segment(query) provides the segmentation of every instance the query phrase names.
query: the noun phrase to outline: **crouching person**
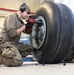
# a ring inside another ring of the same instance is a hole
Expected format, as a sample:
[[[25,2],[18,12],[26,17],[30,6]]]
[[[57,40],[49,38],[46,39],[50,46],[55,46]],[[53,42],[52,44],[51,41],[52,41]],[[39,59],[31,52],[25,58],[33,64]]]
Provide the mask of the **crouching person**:
[[[28,6],[24,3],[20,5],[19,9],[20,10],[15,13],[9,14],[6,18],[3,25],[2,34],[1,32],[0,37],[2,37],[0,45],[0,64],[3,64],[7,66],[15,66],[13,67],[17,66],[21,66],[23,63],[22,57],[26,57],[29,53],[33,51],[33,49],[34,49],[32,45],[28,45],[23,43],[19,43],[21,33],[24,32],[25,34],[27,30],[32,29],[32,27],[33,23],[32,25],[28,23],[27,24],[23,24],[25,23],[21,20],[21,18],[25,19],[28,18],[28,17],[30,10]]]

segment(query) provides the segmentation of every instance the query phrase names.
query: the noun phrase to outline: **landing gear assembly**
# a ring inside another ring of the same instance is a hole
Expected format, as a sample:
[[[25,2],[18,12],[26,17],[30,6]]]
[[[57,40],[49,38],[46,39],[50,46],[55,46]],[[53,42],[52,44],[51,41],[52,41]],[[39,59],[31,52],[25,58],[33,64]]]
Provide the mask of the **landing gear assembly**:
[[[42,21],[42,25],[39,26],[39,25],[35,23],[33,27],[32,36],[33,37],[32,40],[33,45],[35,48],[34,52],[33,50],[33,55],[38,62],[42,64],[44,63],[45,64],[54,63],[58,63],[65,59],[68,54],[70,53],[73,43],[73,37],[74,21],[73,21],[74,19],[72,11],[65,5],[63,4],[58,3],[58,4],[53,2],[47,1],[46,1],[42,3],[38,8],[35,13],[36,19],[36,20],[40,20]]]

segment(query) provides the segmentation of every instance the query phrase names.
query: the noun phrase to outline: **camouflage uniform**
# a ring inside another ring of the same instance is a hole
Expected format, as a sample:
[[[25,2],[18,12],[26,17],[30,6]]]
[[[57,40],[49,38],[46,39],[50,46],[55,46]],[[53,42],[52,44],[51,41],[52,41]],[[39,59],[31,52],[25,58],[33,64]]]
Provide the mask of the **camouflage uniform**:
[[[23,62],[22,57],[26,57],[33,49],[33,46],[32,45],[22,44],[24,43],[19,43],[20,35],[22,34],[16,35],[16,29],[17,29],[23,26],[24,25],[21,19],[19,19],[16,13],[14,13],[9,15],[8,15],[4,22],[3,26],[2,35],[1,33],[0,37],[2,37],[2,39],[0,47],[0,64],[3,64],[7,66],[21,66]],[[24,33],[26,32],[24,31],[23,31]]]

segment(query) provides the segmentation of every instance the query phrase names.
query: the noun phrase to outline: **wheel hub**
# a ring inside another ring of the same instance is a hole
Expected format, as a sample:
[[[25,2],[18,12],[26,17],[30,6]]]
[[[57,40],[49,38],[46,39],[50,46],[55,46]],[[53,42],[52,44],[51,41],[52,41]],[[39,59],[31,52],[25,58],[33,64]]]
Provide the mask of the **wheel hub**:
[[[41,48],[44,42],[46,34],[46,25],[45,20],[42,16],[38,16],[36,19],[36,21],[37,21],[41,20],[42,22],[41,26],[39,23],[35,23],[33,27],[32,34],[32,36],[33,40],[32,38],[33,44],[33,46],[37,49]]]

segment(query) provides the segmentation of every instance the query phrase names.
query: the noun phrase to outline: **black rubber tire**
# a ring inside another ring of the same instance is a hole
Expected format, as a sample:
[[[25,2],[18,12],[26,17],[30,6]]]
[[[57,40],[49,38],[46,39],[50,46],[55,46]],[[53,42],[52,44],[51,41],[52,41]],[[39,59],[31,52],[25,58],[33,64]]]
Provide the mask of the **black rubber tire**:
[[[46,31],[47,29],[46,33],[46,37],[43,45],[40,49],[36,49],[33,51],[33,55],[39,63],[43,64],[43,63],[47,64],[50,63],[58,63],[62,61],[70,51],[73,43],[73,27],[74,21],[73,23],[74,18],[73,20],[73,15],[70,9],[66,6],[62,4],[56,4],[52,2],[48,1],[44,2],[43,2],[36,11],[35,13],[36,17],[40,16],[44,17],[44,18],[46,22]]]

